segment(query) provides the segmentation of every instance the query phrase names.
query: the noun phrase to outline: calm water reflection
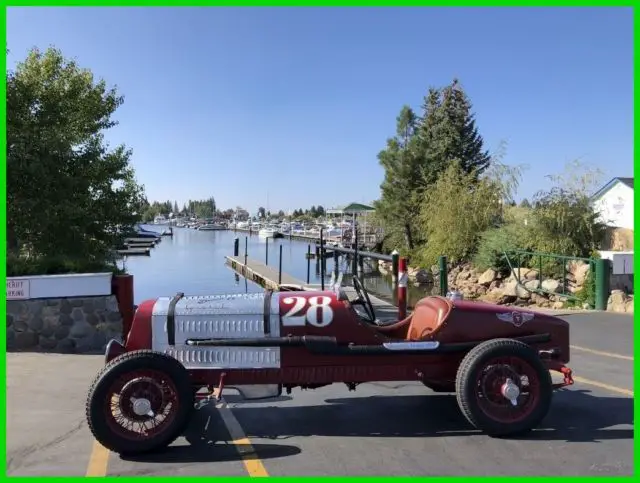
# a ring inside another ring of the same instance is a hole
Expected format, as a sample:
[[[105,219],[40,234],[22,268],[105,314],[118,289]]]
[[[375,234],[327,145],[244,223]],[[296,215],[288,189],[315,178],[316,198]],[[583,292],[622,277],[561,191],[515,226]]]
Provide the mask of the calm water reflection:
[[[250,236],[244,232],[222,231],[200,231],[184,228],[174,228],[174,237],[165,237],[152,251],[151,256],[128,257],[124,262],[127,271],[134,275],[135,302],[139,304],[142,300],[183,292],[189,295],[202,295],[218,293],[259,292],[263,290],[259,285],[247,281],[225,265],[225,256],[232,255],[235,236],[240,239],[240,255],[244,254],[246,240],[249,257],[264,262],[266,258],[267,242],[256,235]],[[268,261],[269,265],[278,268],[279,246],[282,245],[282,270],[303,281],[307,280],[307,264],[306,255],[308,243],[284,239],[274,240],[268,239]],[[363,281],[368,290],[387,299],[392,299],[394,294],[391,278],[381,276],[375,263],[365,263]],[[319,265],[312,259],[309,265],[309,283],[320,283]],[[410,302],[424,296],[425,290],[412,287],[410,291]],[[330,280],[332,272],[335,268],[333,259],[326,259],[326,283]],[[341,257],[338,270],[349,272],[345,258]],[[160,227],[147,226],[154,231]],[[348,282],[346,273],[344,280]]]

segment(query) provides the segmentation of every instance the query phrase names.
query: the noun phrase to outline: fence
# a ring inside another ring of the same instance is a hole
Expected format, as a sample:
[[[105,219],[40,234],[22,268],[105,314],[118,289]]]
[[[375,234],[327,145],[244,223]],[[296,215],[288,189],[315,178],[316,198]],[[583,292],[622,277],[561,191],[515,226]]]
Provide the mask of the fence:
[[[518,285],[530,292],[549,295],[559,295],[567,300],[587,302],[591,307],[600,310],[606,310],[610,287],[611,264],[609,260],[603,259],[577,257],[521,250],[510,250],[504,252],[505,260]],[[589,265],[589,270],[584,285],[587,290],[593,292],[594,298],[588,297],[582,298],[569,290],[570,282],[568,265],[572,262],[583,262]],[[538,287],[526,286],[528,280],[523,283],[521,276],[523,266],[537,271]],[[560,292],[550,290],[543,288],[543,281],[547,278],[560,279]]]

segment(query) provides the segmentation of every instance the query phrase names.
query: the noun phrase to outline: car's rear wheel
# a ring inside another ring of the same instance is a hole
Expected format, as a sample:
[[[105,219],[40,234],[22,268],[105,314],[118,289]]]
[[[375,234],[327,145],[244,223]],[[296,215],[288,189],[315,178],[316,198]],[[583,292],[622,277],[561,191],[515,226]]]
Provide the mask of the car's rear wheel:
[[[188,373],[182,364],[171,356],[148,350],[128,352],[119,356],[106,365],[96,377],[89,391],[86,407],[86,415],[90,430],[98,442],[111,451],[123,454],[133,454],[154,451],[169,445],[182,434],[188,423],[194,407],[194,394]]]
[[[524,433],[538,426],[549,410],[553,391],[551,376],[533,349],[524,343],[510,339],[495,339],[483,343],[473,348],[465,357],[459,367],[456,380],[456,390],[458,403],[463,414],[471,424],[491,436],[510,436]]]

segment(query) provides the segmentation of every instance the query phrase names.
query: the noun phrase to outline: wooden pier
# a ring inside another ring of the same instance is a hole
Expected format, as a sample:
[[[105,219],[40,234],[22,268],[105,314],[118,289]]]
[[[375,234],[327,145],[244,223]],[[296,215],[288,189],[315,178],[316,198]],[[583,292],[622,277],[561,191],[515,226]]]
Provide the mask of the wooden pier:
[[[156,238],[137,237],[139,238],[126,238],[123,242],[127,245],[144,245],[153,246],[159,242],[161,240],[160,237]]]
[[[239,274],[250,280],[259,284],[264,287],[279,291],[284,286],[289,286],[304,287],[307,283],[283,272],[280,277],[278,269],[268,266],[261,262],[247,258],[245,263],[245,256],[226,256],[227,263]]]
[[[268,266],[261,262],[247,258],[246,263],[244,256],[226,256],[226,260],[230,267],[240,275],[266,288],[278,291],[280,290],[296,288],[303,291],[321,290],[321,284],[309,284],[290,275],[285,273],[279,274],[278,269]],[[387,301],[373,295],[369,294],[377,319],[383,323],[392,323],[397,321],[397,307]],[[357,300],[357,293],[354,287],[343,285],[342,288],[350,301]],[[330,283],[325,283],[325,289],[330,289]]]
[[[146,247],[129,247],[129,248],[117,250],[117,254],[125,256],[149,256],[152,248]]]

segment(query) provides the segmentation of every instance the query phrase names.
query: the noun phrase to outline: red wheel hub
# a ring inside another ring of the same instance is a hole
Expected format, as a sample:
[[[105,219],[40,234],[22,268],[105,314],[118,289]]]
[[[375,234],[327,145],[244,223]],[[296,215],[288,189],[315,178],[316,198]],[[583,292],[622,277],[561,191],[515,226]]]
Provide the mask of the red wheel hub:
[[[151,370],[136,370],[123,375],[112,384],[106,394],[105,414],[107,422],[112,431],[125,438],[137,440],[149,438],[161,433],[174,419],[179,406],[178,394],[175,386],[168,376],[162,372]]]
[[[540,382],[536,371],[527,361],[517,357],[502,357],[489,360],[477,375],[476,397],[480,408],[486,415],[495,420],[504,423],[516,423],[527,417],[535,407],[539,396]]]

